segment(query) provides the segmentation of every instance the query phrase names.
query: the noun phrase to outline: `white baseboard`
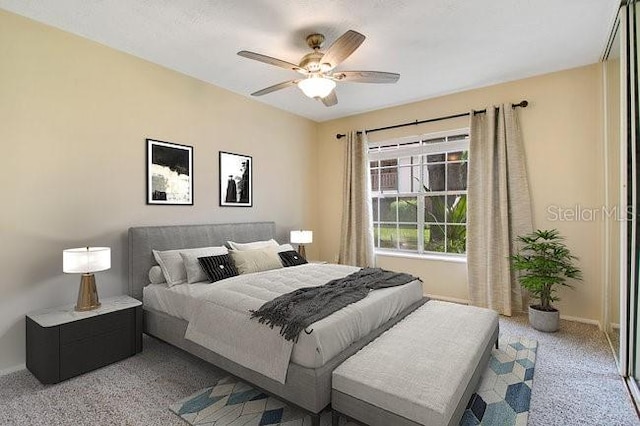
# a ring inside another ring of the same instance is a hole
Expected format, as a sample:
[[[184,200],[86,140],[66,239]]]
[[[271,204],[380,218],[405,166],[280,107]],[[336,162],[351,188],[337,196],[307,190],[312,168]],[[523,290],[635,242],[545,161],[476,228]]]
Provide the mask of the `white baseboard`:
[[[460,304],[468,305],[469,301],[468,300],[439,295],[429,294],[424,295],[428,297],[435,300],[439,300],[449,302]],[[592,325],[596,325],[600,329],[602,329],[600,321],[595,320],[582,318],[578,317],[568,316],[561,315],[560,318],[564,320],[588,324]],[[611,324],[615,328],[619,328],[619,324]],[[528,314],[528,311],[523,311],[522,314]]]
[[[468,305],[469,301],[464,299],[452,298],[453,297],[443,296],[430,294],[426,294],[424,295],[434,300],[437,300],[449,302],[460,304]]]
[[[25,369],[26,369],[26,364],[23,363],[12,367],[0,370],[0,376],[2,376],[15,372]]]
[[[600,321],[591,319],[588,319],[577,317],[560,315],[560,319],[576,322],[588,324],[592,325],[596,325],[599,329],[602,329]]]

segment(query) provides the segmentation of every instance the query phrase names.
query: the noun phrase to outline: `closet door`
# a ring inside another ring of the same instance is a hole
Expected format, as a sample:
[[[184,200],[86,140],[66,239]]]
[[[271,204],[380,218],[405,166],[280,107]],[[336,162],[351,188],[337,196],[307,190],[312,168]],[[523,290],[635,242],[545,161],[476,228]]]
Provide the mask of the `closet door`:
[[[621,7],[619,17],[620,48],[620,91],[621,95],[620,112],[621,125],[620,132],[620,206],[623,214],[619,217],[620,257],[620,325],[619,366],[635,400],[640,401],[640,262],[640,232],[638,218],[638,203],[640,199],[640,183],[639,179],[640,163],[640,145],[638,141],[640,126],[638,115],[640,108],[638,70],[640,66],[638,50],[640,43],[640,8],[634,0]],[[608,312],[611,318],[613,312]]]
[[[628,121],[627,132],[627,170],[629,182],[627,186],[629,209],[628,231],[629,231],[627,258],[629,265],[629,273],[626,292],[627,338],[627,372],[631,379],[631,389],[637,401],[640,400],[640,393],[638,384],[640,380],[640,258],[640,232],[638,220],[638,202],[640,198],[640,183],[638,178],[640,155],[640,146],[638,139],[640,128],[639,114],[640,108],[639,88],[640,84],[638,71],[640,67],[638,49],[640,45],[640,5],[636,2],[630,2],[627,11],[627,35],[628,39],[627,60],[629,64],[627,68],[628,76],[627,82],[628,106],[626,117]]]
[[[624,175],[626,181],[626,164],[621,173],[621,127],[622,123],[621,110],[621,104],[623,100],[621,89],[621,32],[619,19],[615,25],[606,51],[603,58],[604,93],[605,163],[605,199],[607,214],[605,218],[604,258],[605,276],[606,276],[603,312],[603,328],[608,337],[617,360],[620,359],[620,321],[621,255],[621,233],[620,222],[617,218],[621,204],[621,183]]]

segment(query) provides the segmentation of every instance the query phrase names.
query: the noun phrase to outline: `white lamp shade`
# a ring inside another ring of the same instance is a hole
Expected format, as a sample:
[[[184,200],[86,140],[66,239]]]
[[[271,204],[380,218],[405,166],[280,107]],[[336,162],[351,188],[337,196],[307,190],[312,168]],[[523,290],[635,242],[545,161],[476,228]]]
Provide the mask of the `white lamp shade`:
[[[107,270],[111,268],[111,253],[109,247],[84,247],[78,248],[67,249],[63,251],[63,272],[68,273],[89,273]]]
[[[309,77],[298,82],[298,86],[302,91],[305,95],[311,98],[323,98],[329,95],[336,85],[335,81],[327,78],[319,77]]]
[[[307,244],[312,243],[313,236],[313,232],[309,230],[299,230],[295,231],[290,231],[290,242],[296,244]]]

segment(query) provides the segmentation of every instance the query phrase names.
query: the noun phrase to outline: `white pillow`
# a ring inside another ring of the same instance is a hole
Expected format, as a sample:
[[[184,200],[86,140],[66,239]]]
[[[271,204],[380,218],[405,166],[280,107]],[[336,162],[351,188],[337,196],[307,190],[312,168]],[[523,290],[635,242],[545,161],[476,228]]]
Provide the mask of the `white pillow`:
[[[278,247],[279,245],[277,241],[273,239],[265,241],[258,241],[247,243],[239,243],[231,241],[227,241],[227,243],[231,249],[239,251],[255,250],[259,249],[263,249],[269,247]]]
[[[218,247],[211,247],[199,249],[192,249],[184,251],[180,251],[180,255],[182,258],[186,271],[187,277],[187,281],[189,284],[203,281],[209,281],[209,278],[201,266],[198,260],[199,257],[205,257],[223,255],[228,254],[228,249],[223,246]]]
[[[148,276],[151,284],[161,284],[166,283],[166,280],[162,271],[161,267],[157,265],[156,265],[149,269]]]
[[[247,250],[243,251],[231,250],[230,253],[237,270],[239,274],[244,274],[264,271],[274,269],[278,269],[283,267],[276,247],[267,247],[269,248],[261,249]]]
[[[291,251],[295,250],[292,245],[287,243],[288,244],[283,244],[278,247],[278,253],[282,252]]]
[[[152,250],[154,256],[163,273],[167,283],[170,287],[174,285],[182,284],[187,282],[187,273],[184,262],[180,253],[186,253],[201,252],[207,249],[218,249],[221,247],[205,247],[205,248],[171,250],[160,251]],[[202,254],[199,256],[206,256],[206,254]]]

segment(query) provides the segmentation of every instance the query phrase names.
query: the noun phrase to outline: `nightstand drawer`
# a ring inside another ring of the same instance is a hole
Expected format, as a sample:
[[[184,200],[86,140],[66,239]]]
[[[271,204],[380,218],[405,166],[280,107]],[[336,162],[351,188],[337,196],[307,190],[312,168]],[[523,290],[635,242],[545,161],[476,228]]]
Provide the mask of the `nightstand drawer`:
[[[56,383],[124,359],[142,351],[142,303],[125,295],[102,299],[102,306],[92,311],[76,312],[73,305],[47,309],[28,314],[26,318],[26,367],[44,384]]]
[[[60,349],[60,380],[64,380],[78,375],[88,371],[102,367],[123,359],[133,354],[134,350],[133,346],[134,342],[131,336],[131,330],[119,329],[107,333],[91,337],[65,344],[61,344]]]
[[[128,327],[132,327],[134,322],[133,318],[134,310],[128,310],[118,311],[62,325],[60,328],[60,341],[61,345],[84,339],[91,336],[96,336]]]

